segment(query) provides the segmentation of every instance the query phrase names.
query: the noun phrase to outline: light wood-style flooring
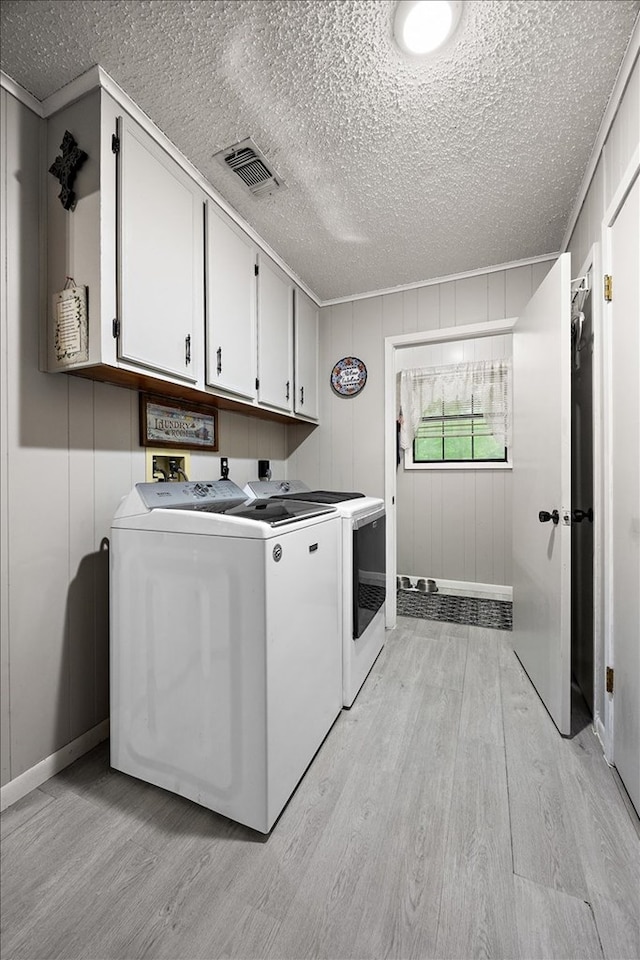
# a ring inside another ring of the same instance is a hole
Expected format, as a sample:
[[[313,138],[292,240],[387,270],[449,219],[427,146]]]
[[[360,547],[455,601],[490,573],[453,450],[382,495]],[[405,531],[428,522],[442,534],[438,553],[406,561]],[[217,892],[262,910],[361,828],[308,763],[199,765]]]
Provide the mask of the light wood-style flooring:
[[[640,958],[640,843],[636,819],[628,808],[588,723],[570,739],[560,738],[510,648],[509,633],[405,618],[392,634],[351,711],[343,711],[268,839],[193,804],[109,769],[107,745],[99,747],[2,814],[2,959],[6,960],[142,958],[244,958],[458,958]]]

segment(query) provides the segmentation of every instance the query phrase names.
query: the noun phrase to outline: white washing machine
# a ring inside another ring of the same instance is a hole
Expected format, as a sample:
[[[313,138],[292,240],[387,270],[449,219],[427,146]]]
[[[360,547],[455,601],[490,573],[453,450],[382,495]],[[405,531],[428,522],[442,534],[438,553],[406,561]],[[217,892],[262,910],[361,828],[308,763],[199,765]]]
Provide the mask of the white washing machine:
[[[245,494],[255,498],[266,498],[270,497],[335,506],[341,517],[342,534],[340,587],[341,623],[342,637],[343,705],[350,708],[385,643],[386,551],[386,521],[384,500],[353,492],[312,490],[302,481],[259,480],[250,482],[245,488]]]
[[[185,797],[263,833],[269,832],[342,707],[341,627],[336,596],[341,544],[339,515],[332,507],[274,501],[249,502],[242,490],[229,480],[208,482],[138,484],[118,508],[111,527],[111,763],[114,768]]]

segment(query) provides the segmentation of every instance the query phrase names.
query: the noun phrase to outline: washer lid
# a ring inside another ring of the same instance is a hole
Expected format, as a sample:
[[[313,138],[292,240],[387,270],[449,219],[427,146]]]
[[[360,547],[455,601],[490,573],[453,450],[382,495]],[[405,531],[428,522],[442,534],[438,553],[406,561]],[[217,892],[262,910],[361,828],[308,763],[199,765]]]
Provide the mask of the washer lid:
[[[348,501],[363,498],[365,495],[359,492],[347,492],[333,491],[315,490],[296,494],[292,493],[282,495],[282,499],[287,499],[295,497],[296,499],[321,504],[339,504]]]
[[[335,513],[335,508],[331,506],[305,502],[289,499],[270,498],[256,500],[232,507],[224,511],[225,515],[229,517],[237,517],[258,522],[268,523],[272,527],[281,526],[322,514]]]

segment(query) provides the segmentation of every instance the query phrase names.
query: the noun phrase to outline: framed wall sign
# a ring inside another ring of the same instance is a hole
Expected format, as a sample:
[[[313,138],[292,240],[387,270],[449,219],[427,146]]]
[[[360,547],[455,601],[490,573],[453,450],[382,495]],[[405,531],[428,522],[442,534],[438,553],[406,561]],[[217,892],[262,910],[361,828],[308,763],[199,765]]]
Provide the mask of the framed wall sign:
[[[140,442],[142,446],[174,448],[215,452],[218,447],[217,410],[192,402],[185,403],[178,401],[140,393]]]
[[[332,389],[338,396],[351,397],[359,393],[366,384],[367,376],[367,370],[364,362],[355,357],[345,357],[336,363],[332,369],[330,381]]]

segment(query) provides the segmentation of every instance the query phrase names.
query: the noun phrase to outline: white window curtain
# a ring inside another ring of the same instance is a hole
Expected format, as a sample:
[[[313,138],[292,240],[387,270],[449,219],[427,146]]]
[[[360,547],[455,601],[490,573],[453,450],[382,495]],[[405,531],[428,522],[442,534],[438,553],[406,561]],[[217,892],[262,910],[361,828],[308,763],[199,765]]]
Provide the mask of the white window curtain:
[[[418,427],[423,416],[435,404],[454,402],[468,403],[473,396],[475,410],[482,413],[495,438],[509,448],[511,444],[511,407],[510,394],[511,360],[499,359],[404,370],[400,375],[400,445],[403,450],[411,448]]]

